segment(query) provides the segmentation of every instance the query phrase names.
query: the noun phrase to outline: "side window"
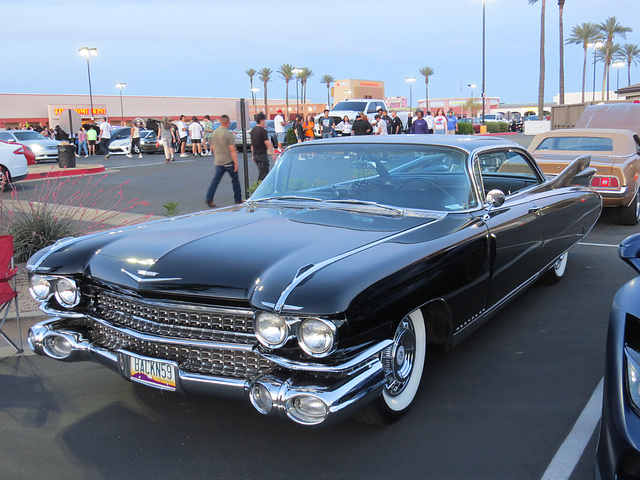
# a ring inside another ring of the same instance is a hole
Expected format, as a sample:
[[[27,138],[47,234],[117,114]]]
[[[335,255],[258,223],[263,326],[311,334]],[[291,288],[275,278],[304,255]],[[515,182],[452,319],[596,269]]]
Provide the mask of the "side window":
[[[366,113],[368,114],[371,113],[377,113],[377,106],[376,102],[370,102]]]
[[[0,132],[0,140],[9,141],[13,138],[12,137],[10,134],[2,132]]]
[[[481,174],[483,187],[485,194],[489,191],[494,189],[498,189],[508,196],[542,182],[528,158],[516,151],[499,150],[490,152],[483,153],[478,156],[477,164]]]

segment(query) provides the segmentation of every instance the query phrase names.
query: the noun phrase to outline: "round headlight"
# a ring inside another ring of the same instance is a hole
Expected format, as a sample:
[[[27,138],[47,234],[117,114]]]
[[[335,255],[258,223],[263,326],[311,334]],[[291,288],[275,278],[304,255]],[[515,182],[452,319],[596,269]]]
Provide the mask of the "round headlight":
[[[276,348],[282,346],[288,340],[289,334],[289,329],[285,320],[277,314],[263,312],[265,313],[259,313],[256,319],[256,334],[260,342],[264,345],[270,348]]]
[[[80,293],[76,285],[75,281],[67,278],[59,278],[56,283],[56,298],[61,305],[68,308],[78,305],[80,298]]]
[[[41,301],[46,301],[50,296],[52,292],[52,288],[50,282],[45,276],[35,274],[30,276],[29,281],[29,289],[31,294],[36,300]]]
[[[300,345],[303,350],[309,354],[316,356],[325,354],[331,350],[334,346],[336,329],[333,323],[319,319],[314,318],[310,318],[303,321],[300,327]]]

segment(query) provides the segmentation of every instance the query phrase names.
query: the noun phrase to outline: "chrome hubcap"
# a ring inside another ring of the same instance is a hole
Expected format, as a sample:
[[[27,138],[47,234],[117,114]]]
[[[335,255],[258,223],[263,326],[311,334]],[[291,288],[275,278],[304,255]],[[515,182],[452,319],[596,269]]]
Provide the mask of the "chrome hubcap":
[[[394,343],[385,349],[382,353],[382,362],[387,383],[385,388],[390,395],[394,396],[400,394],[406,386],[413,370],[415,364],[416,346],[416,342],[414,328],[410,319],[407,316],[398,326],[394,336]]]

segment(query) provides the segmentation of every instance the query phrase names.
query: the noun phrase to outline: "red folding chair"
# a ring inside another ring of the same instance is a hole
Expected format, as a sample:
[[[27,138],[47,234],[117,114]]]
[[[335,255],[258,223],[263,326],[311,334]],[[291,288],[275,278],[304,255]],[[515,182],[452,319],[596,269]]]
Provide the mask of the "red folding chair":
[[[0,335],[19,353],[23,352],[23,344],[20,323],[19,310],[17,298],[18,294],[16,287],[16,281],[15,276],[19,268],[14,268],[13,257],[14,253],[13,236],[9,235],[4,235],[0,237],[0,315],[2,315],[2,320],[0,324]],[[16,345],[7,335],[3,329],[8,317],[9,310],[13,304],[15,310],[20,346]]]

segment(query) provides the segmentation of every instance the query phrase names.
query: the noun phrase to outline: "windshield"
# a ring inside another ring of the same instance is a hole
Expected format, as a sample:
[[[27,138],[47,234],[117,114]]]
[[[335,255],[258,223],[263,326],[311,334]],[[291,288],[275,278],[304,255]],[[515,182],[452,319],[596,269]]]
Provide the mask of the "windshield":
[[[536,151],[552,150],[565,151],[604,151],[613,152],[613,141],[611,138],[601,137],[590,137],[552,137],[544,139],[536,149]]]
[[[471,208],[477,205],[466,166],[467,153],[452,147],[420,145],[374,144],[316,144],[308,143],[286,150],[272,170],[251,197],[251,201],[303,200],[308,199],[315,202],[350,203],[355,207],[366,202],[405,208],[434,210],[451,212]]]
[[[342,101],[335,105],[332,110],[338,111],[345,110],[349,110],[358,112],[362,112],[366,109],[367,102],[349,101]]]
[[[47,140],[47,138],[37,132],[33,131],[14,131],[13,133],[18,141],[41,140]]]

